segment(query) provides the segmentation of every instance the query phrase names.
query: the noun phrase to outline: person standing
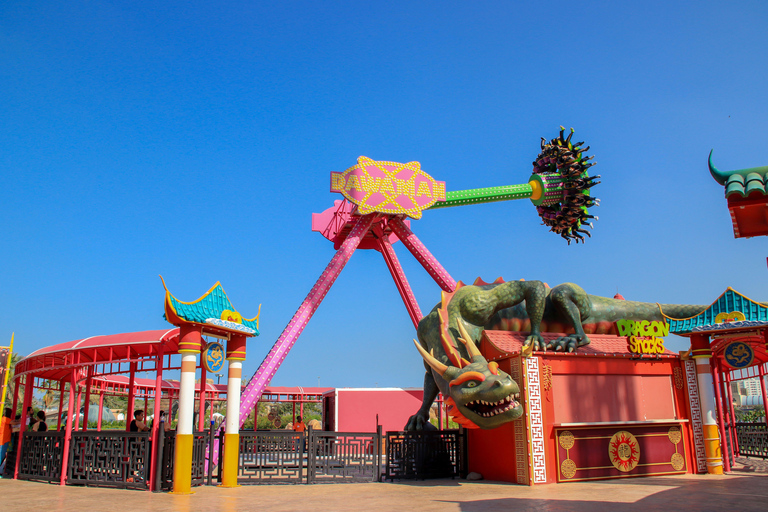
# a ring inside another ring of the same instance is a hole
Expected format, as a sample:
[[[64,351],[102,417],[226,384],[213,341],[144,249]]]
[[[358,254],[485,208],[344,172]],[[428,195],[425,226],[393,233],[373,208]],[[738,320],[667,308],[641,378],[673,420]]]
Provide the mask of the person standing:
[[[293,426],[293,430],[301,435],[299,445],[298,444],[299,453],[303,453],[305,450],[305,442],[306,444],[305,435],[306,426],[304,423],[301,416],[297,416],[294,422]]]

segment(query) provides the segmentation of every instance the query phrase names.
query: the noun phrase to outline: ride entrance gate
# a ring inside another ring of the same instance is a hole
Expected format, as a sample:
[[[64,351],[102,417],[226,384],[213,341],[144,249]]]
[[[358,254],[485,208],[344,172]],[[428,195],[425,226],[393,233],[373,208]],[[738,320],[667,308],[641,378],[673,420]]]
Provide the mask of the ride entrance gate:
[[[382,455],[382,435],[380,430],[375,433],[351,433],[319,431],[309,428],[306,436],[292,431],[240,431],[240,456],[237,481],[239,485],[258,484],[339,483],[379,481],[381,477]]]
[[[768,436],[766,406],[767,401],[765,378],[768,368],[768,306],[748,298],[729,287],[722,295],[705,310],[694,317],[683,319],[668,318],[671,333],[691,337],[691,357],[696,360],[700,394],[704,405],[706,400],[711,400],[718,436],[710,435],[709,442],[719,442],[719,448],[708,454],[708,468],[722,465],[722,470],[729,472],[737,455],[755,457],[768,458]],[[731,383],[757,377],[759,390],[754,397],[760,397],[764,414],[763,421],[746,423],[738,422],[734,405],[734,391]]]

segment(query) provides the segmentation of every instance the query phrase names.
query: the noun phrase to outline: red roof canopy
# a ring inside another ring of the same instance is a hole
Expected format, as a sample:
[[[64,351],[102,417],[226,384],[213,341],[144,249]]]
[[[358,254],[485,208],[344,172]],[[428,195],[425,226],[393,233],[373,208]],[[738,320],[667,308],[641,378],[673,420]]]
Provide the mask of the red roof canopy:
[[[84,367],[96,364],[116,363],[156,358],[162,348],[164,354],[175,354],[178,350],[178,328],[135,332],[91,337],[50,346],[37,350],[19,362],[15,367],[16,377],[31,372],[35,377],[53,380],[63,380],[68,381],[72,367]]]

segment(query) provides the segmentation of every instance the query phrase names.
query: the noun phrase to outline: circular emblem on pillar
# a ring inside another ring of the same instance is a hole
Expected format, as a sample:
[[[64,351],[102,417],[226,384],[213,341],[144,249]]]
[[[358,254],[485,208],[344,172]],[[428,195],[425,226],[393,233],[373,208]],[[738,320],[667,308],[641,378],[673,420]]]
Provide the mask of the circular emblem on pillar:
[[[671,464],[673,468],[675,471],[679,471],[683,469],[685,464],[684,461],[684,457],[679,453],[674,453],[671,458]]]
[[[628,472],[634,469],[638,464],[640,455],[640,451],[637,439],[630,432],[624,431],[618,431],[610,438],[608,449],[609,457],[614,467],[620,471],[624,472]]]
[[[737,341],[729,344],[725,349],[723,353],[726,364],[733,368],[742,368],[749,367],[752,363],[754,359],[754,350],[746,343]]]
[[[219,373],[223,367],[225,359],[224,354],[224,348],[222,344],[217,341],[213,341],[208,343],[203,351],[202,358],[202,363],[208,373]]]
[[[577,469],[576,465],[574,461],[570,459],[565,459],[561,464],[561,473],[564,477],[569,479],[574,477],[575,473],[576,473]]]
[[[563,449],[568,450],[573,447],[575,440],[573,434],[569,431],[562,431],[558,436],[558,440],[560,445]]]
[[[669,441],[676,445],[677,444],[681,441],[682,436],[681,435],[681,431],[679,427],[671,427],[668,432]]]

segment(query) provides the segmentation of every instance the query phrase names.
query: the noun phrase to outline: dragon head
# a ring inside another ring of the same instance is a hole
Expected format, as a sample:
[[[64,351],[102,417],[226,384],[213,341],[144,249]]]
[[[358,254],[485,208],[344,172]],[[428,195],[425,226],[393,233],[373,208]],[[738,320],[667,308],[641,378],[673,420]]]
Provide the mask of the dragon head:
[[[458,322],[460,335],[459,340],[464,344],[471,361],[462,358],[445,338],[447,334],[443,332],[443,346],[449,345],[449,357],[456,366],[446,366],[429,353],[414,339],[416,346],[424,360],[445,382],[437,382],[444,395],[448,395],[446,402],[449,406],[448,413],[454,421],[467,428],[475,428],[492,429],[514,420],[521,416],[523,411],[522,406],[519,402],[520,392],[518,384],[506,373],[501,370],[496,362],[488,362],[482,355],[462,324]]]

